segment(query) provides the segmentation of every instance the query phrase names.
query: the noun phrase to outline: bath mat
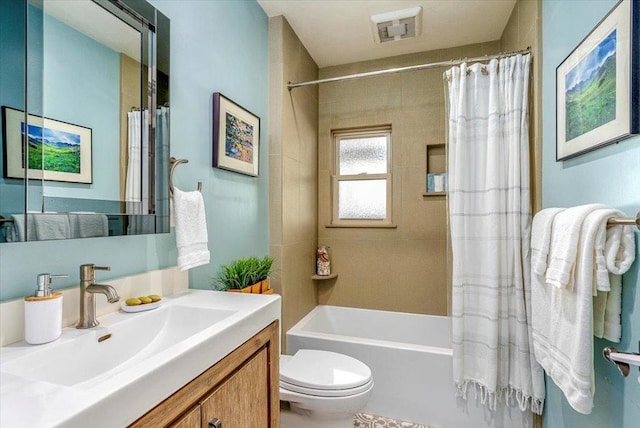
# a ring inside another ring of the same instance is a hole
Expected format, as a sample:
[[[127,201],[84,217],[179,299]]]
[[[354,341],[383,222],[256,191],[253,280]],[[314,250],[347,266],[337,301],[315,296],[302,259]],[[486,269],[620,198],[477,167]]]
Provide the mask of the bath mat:
[[[357,413],[354,420],[354,428],[430,428],[425,425],[417,424],[388,418],[380,416],[376,416],[363,413]]]

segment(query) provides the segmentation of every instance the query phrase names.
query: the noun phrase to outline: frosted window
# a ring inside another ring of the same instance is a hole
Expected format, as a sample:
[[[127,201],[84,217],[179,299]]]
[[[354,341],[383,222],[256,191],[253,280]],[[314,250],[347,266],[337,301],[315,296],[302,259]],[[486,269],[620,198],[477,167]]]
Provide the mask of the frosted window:
[[[340,219],[365,219],[369,220],[382,219],[386,218],[386,212],[387,194],[386,196],[387,183],[385,179],[379,180],[368,180],[338,181],[339,192],[338,215]]]
[[[371,174],[383,174],[387,173],[387,138],[384,136],[377,137],[344,139],[339,140],[339,175],[355,175],[364,173]]]

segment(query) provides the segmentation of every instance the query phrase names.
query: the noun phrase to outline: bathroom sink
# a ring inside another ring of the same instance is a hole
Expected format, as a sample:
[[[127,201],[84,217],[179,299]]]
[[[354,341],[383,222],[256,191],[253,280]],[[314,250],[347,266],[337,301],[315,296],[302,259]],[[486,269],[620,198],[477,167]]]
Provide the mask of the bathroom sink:
[[[1,368],[3,372],[30,379],[43,381],[68,386],[76,385],[91,386],[91,380],[98,382],[104,377],[112,376],[116,371],[121,371],[169,348],[232,315],[235,311],[211,308],[202,308],[179,305],[170,305],[146,312],[134,314],[119,314],[118,319],[109,319],[111,326],[100,326],[69,340],[29,354],[9,362]]]
[[[115,312],[99,318],[100,326],[83,330],[72,327],[64,328],[59,339],[50,343],[34,346],[22,342],[0,348],[0,400],[2,407],[0,414],[0,426],[58,427],[79,427],[106,428],[129,425],[280,317],[280,297],[276,295],[258,295],[198,290],[191,290],[185,293],[163,298],[160,308],[138,313]]]

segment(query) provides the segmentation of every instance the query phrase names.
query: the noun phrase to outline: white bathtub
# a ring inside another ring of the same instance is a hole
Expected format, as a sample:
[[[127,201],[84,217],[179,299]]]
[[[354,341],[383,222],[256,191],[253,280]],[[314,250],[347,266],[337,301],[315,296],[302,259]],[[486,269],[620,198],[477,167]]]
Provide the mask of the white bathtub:
[[[292,355],[299,349],[318,349],[339,352],[361,360],[371,368],[375,384],[372,396],[364,412],[442,428],[471,428],[494,427],[515,428],[532,426],[531,413],[523,414],[517,409],[502,409],[494,413],[486,412],[482,406],[476,406],[475,401],[465,402],[456,398],[452,378],[450,335],[450,319],[446,317],[340,307],[322,305],[317,307],[287,332],[287,352]]]

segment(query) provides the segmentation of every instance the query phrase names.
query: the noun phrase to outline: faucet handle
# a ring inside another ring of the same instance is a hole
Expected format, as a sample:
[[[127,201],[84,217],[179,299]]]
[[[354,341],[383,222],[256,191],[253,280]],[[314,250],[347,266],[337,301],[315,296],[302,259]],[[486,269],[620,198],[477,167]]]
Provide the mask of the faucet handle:
[[[37,276],[37,288],[34,295],[39,297],[46,296],[50,296],[52,293],[51,284],[51,280],[55,278],[66,278],[69,276],[65,274],[58,274],[42,273]]]

